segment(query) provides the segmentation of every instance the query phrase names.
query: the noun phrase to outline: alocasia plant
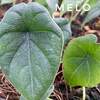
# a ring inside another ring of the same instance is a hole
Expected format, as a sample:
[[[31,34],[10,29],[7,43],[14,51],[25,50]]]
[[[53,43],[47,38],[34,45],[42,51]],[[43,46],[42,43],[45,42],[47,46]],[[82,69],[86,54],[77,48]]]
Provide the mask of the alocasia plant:
[[[49,93],[50,95],[50,89],[53,84],[53,80],[59,65],[60,61],[63,44],[62,33],[61,29],[60,29],[50,16],[48,12],[44,7],[39,4],[34,2],[35,3],[30,3],[26,4],[24,3],[16,5],[9,9],[0,23],[0,64],[1,68],[6,74],[13,84],[24,97],[27,100],[45,100],[48,96]]]
[[[65,51],[64,56],[63,63],[64,61],[64,77],[71,86],[78,86],[76,85],[80,86],[91,87],[96,86],[99,82],[100,84],[100,76],[99,78],[100,74],[100,44],[95,42],[97,42],[97,37],[95,35],[91,34],[89,35],[88,35],[80,37],[77,38],[72,40],[68,45],[68,46]]]

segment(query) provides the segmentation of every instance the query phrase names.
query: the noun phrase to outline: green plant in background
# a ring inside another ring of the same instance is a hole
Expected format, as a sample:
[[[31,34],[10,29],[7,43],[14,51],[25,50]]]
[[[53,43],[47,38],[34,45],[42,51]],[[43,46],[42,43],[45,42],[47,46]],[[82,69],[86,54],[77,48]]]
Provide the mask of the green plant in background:
[[[5,73],[11,81],[13,84],[22,95],[20,99],[21,100],[47,100],[49,95],[52,91],[53,87],[53,81],[55,77],[55,75],[57,71],[62,57],[63,47],[67,44],[70,39],[72,35],[71,27],[72,25],[72,21],[75,20],[80,13],[84,11],[80,10],[79,12],[74,12],[74,5],[71,17],[72,18],[67,19],[60,16],[59,18],[52,18],[48,12],[47,8],[52,15],[54,13],[53,12],[57,10],[57,6],[59,5],[59,1],[57,0],[34,0],[37,1],[33,3],[29,3],[27,4],[23,3],[16,5],[15,5],[7,11],[4,17],[0,23],[0,64],[1,68]],[[89,35],[81,37],[72,40],[68,45],[64,51],[64,55],[63,59],[64,65],[64,77],[66,81],[68,81],[69,85],[74,86],[80,85],[83,86],[83,95],[83,99],[85,99],[85,89],[84,87],[91,87],[97,85],[100,81],[99,77],[98,77],[100,74],[99,70],[100,62],[99,64],[100,56],[99,54],[100,48],[99,44],[96,43],[97,39],[95,35]],[[92,5],[92,8],[88,13],[84,21],[83,22],[82,27],[88,22],[94,18],[100,15],[100,6],[98,1],[88,0],[84,0],[84,2],[80,2],[78,6],[81,8],[85,3],[90,2],[88,3]],[[64,8],[68,3],[63,3],[67,1],[63,0],[60,6],[64,5]],[[60,11],[62,15],[66,13],[66,8],[64,11]],[[71,0],[69,0],[73,3],[76,1]],[[42,5],[35,3],[38,2],[42,4]],[[45,7],[41,6],[44,5]]]
[[[80,37],[77,38],[72,40],[68,45],[66,49],[65,49],[63,62],[64,66],[64,77],[66,81],[71,85],[69,86],[76,86],[91,87],[95,86],[100,83],[100,55],[99,56],[100,48],[100,44],[96,43],[97,41],[97,37],[95,35],[89,34],[91,35],[88,35]]]
[[[71,29],[71,27],[69,22],[70,21],[64,18],[54,18],[54,20],[61,29],[63,31],[64,41],[65,46],[71,38],[72,34]]]
[[[13,3],[13,0],[0,0],[0,5],[8,4]]]
[[[98,1],[92,8],[88,13],[83,22],[82,27],[87,23],[93,19],[99,16],[100,16],[100,1]]]

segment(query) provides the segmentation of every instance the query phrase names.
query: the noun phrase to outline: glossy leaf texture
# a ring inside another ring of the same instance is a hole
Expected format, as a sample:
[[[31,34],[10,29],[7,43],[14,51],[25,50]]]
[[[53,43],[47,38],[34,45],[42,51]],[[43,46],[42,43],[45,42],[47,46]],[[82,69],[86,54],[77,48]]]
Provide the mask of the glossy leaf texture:
[[[67,44],[68,42],[71,38],[72,34],[71,29],[71,25],[69,21],[70,20],[68,20],[64,18],[56,18],[54,19],[58,26],[62,29],[64,37],[64,44]]]
[[[100,15],[100,1],[98,2],[97,2],[95,6],[94,5],[88,13],[83,22],[82,26],[83,26],[87,23]]]
[[[91,87],[96,86],[99,82],[100,84],[100,76],[99,78],[100,74],[100,44],[96,43],[97,41],[97,39],[95,35],[91,34],[89,35],[88,35],[76,38],[77,39],[74,39],[69,43],[64,52],[64,56],[63,60],[64,66],[63,64],[64,68],[64,79],[70,84],[68,85],[75,86],[80,86]]]
[[[34,2],[35,3],[29,3],[27,4],[23,3],[16,5],[9,9],[0,23],[0,65],[5,73],[6,73],[13,84],[24,97],[27,100],[45,100],[48,96],[50,94],[54,78],[58,68],[61,56],[62,49],[63,45],[62,34],[63,34],[61,30],[53,20],[50,16],[48,12],[43,6],[39,4]]]

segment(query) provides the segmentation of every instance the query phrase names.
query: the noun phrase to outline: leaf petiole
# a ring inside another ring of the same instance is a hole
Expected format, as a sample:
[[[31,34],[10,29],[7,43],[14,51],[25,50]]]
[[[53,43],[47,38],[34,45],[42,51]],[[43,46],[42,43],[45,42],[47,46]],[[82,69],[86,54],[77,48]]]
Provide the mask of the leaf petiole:
[[[83,88],[83,100],[87,99],[86,98],[86,90],[84,86]]]

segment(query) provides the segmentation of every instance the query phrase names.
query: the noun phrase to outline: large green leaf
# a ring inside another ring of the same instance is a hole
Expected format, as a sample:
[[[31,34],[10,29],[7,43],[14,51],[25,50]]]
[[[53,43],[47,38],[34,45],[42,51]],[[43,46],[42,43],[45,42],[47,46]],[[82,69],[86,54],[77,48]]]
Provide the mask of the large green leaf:
[[[88,13],[84,20],[83,24],[81,25],[83,26],[90,21],[99,16],[100,16],[100,1],[98,2],[97,3],[94,7],[93,5],[93,7]]]
[[[89,87],[96,86],[99,82],[100,84],[100,44],[96,43],[97,39],[95,35],[91,34],[90,35],[79,37],[75,39],[72,40],[68,45],[64,53],[65,53],[64,56],[63,63],[64,61],[64,77],[67,82],[72,86],[84,86]]]
[[[71,38],[72,35],[70,22],[66,19],[64,18],[56,18],[54,19],[55,21],[62,30],[63,31],[64,39],[64,44],[68,43],[68,42]]]
[[[31,3],[25,4],[24,3],[16,5],[8,10],[0,24],[0,65],[4,71],[5,72],[7,73],[8,77],[21,94],[27,99],[25,100],[45,100],[48,96],[51,91],[52,85],[53,80],[59,65],[62,49],[63,44],[62,35],[63,34],[61,30],[54,21],[53,21],[48,12],[44,7],[39,4],[34,2],[35,3]]]

